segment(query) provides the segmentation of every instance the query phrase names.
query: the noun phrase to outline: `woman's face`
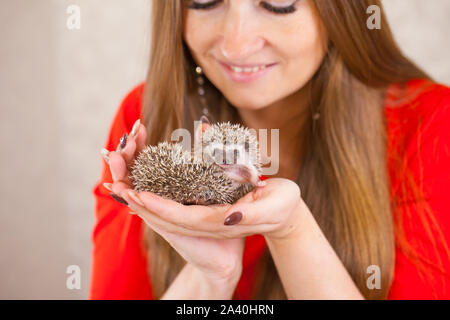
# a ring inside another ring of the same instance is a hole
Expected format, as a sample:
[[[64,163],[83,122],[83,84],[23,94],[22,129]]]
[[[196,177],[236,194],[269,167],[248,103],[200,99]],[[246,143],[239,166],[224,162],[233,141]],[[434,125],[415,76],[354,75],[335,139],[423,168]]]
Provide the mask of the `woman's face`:
[[[184,39],[189,48],[194,59],[211,82],[222,92],[229,102],[238,108],[257,109],[265,107],[297,92],[307,84],[322,62],[326,48],[319,21],[314,14],[313,7],[309,0],[183,0],[185,4],[185,16]],[[270,11],[270,7],[287,8],[288,13],[275,13]],[[252,69],[231,69],[229,65],[236,66],[250,65]],[[211,4],[210,9],[196,9],[188,7]],[[254,66],[267,66],[262,70],[254,69]]]

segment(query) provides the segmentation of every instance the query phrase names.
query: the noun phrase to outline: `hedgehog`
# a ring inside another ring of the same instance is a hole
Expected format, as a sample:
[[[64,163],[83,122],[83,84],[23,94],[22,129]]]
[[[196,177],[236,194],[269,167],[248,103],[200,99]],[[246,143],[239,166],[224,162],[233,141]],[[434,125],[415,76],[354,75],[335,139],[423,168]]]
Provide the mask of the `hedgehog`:
[[[152,192],[158,195],[186,205],[232,204],[256,187],[265,185],[259,178],[261,174],[261,166],[258,142],[255,135],[247,128],[237,124],[226,122],[211,124],[207,116],[202,116],[199,124],[195,130],[195,147],[191,150],[185,150],[180,143],[160,142],[157,146],[150,145],[145,147],[135,158],[130,167],[130,180],[135,191],[140,192]]]

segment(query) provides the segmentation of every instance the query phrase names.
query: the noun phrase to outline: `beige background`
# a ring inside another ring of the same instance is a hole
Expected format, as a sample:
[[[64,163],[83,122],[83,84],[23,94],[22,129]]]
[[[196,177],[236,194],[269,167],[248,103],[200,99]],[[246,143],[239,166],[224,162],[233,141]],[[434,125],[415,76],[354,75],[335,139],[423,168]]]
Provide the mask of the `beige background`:
[[[0,111],[2,146],[0,176],[0,298],[38,299],[83,299],[87,297],[90,269],[91,244],[90,239],[93,222],[93,199],[91,191],[100,174],[101,159],[99,153],[114,113],[124,95],[136,84],[144,79],[147,57],[150,1],[140,0],[127,1],[119,0],[0,0]],[[450,10],[450,0],[385,0],[386,9],[396,36],[404,50],[439,81],[450,84],[449,38],[450,22],[447,17]],[[66,267],[73,264],[80,266],[82,274],[82,286],[80,290],[67,290],[66,285]],[[71,4],[81,5],[81,30],[70,31],[66,28],[67,8]]]

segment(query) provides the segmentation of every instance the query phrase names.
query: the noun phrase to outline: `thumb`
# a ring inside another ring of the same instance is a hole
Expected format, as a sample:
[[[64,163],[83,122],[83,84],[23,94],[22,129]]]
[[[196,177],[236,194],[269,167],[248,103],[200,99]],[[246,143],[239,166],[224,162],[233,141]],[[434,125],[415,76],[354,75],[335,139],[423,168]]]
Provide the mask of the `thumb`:
[[[247,194],[232,205],[225,214],[225,219],[224,223],[227,224],[227,222],[240,220],[232,224],[238,223],[244,225],[251,225],[263,223],[269,223],[270,217],[272,215],[271,210],[274,206],[273,199],[266,196],[267,194],[264,188],[258,188]],[[274,221],[275,223],[275,219],[270,219]]]

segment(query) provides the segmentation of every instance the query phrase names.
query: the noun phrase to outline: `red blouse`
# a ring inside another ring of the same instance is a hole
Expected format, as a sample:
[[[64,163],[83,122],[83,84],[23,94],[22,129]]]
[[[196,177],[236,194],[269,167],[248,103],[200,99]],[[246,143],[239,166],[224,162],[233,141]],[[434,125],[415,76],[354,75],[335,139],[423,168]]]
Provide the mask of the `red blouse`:
[[[450,88],[424,80],[411,80],[405,85],[391,85],[385,100],[385,114],[387,122],[388,150],[387,164],[391,180],[392,194],[396,195],[401,179],[401,174],[395,154],[400,154],[400,162],[407,166],[426,195],[425,199],[430,206],[446,240],[450,245],[450,203],[448,199],[450,185]],[[147,274],[147,261],[146,254],[141,244],[143,222],[138,216],[129,214],[129,208],[113,200],[109,195],[109,191],[103,187],[103,182],[112,182],[110,171],[103,159],[99,157],[102,163],[102,176],[92,190],[95,200],[95,210],[96,222],[92,232],[93,250],[93,257],[89,299],[153,299],[150,280]],[[450,299],[450,262],[445,250],[445,244],[436,236],[436,248],[434,248],[418,215],[413,202],[404,201],[396,213],[404,216],[404,229],[406,238],[413,243],[418,253],[429,259],[425,264],[425,273],[431,277],[423,278],[413,263],[397,248],[393,283],[389,293],[388,299],[430,299],[435,298]],[[130,132],[133,124],[140,116],[143,84],[139,84],[125,97],[115,115],[104,147],[109,150],[115,150],[123,133]],[[263,235],[253,235],[246,238],[243,260],[243,272],[232,299],[249,299],[256,265],[266,247]],[[441,272],[435,265],[440,259],[445,272]],[[407,209],[411,209],[409,215],[405,214]]]

